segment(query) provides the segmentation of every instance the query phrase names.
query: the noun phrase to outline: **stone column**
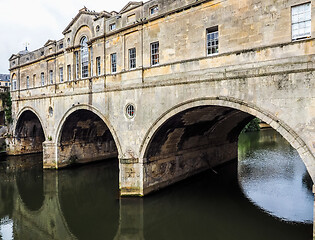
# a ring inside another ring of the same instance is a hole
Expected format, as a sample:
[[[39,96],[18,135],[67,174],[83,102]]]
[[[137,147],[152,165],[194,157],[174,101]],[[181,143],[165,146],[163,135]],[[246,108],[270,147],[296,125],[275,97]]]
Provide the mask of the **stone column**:
[[[120,195],[123,196],[143,196],[143,164],[139,162],[139,159],[135,158],[120,158],[119,161],[119,168],[120,172],[119,176],[120,180],[119,179]]]
[[[46,141],[44,142],[43,143],[43,168],[48,169],[57,169],[58,167],[57,160],[57,156],[56,151],[57,153],[57,147],[56,143],[50,141]]]

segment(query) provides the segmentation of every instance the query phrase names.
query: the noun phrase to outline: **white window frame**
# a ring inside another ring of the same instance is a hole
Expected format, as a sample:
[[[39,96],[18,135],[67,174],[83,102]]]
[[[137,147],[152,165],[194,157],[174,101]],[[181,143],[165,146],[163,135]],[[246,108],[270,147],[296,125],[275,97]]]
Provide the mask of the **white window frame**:
[[[209,28],[208,27],[206,36],[207,48],[207,56],[211,56],[216,55],[219,53],[219,33],[218,26],[214,26],[214,27]]]
[[[156,6],[152,6],[149,11],[150,11],[150,15],[154,15],[154,14],[158,13],[159,10],[158,5],[154,5]]]
[[[117,53],[113,53],[110,55],[111,65],[111,73],[116,73],[117,71]]]
[[[79,77],[79,52],[77,51],[73,54],[75,54],[75,75],[76,73],[75,79],[77,79],[78,81]]]
[[[87,45],[88,40],[86,36],[82,37],[80,42],[81,44],[80,53],[81,51],[81,78],[88,78],[89,76],[89,52],[88,43]]]
[[[116,28],[116,23],[113,23],[109,25],[109,29],[110,31],[114,31]]]
[[[18,90],[17,89],[17,81],[16,76],[14,73],[12,76],[12,91]]]
[[[101,57],[97,57],[96,60],[96,69],[97,67],[96,72],[97,76],[100,76],[101,74]]]
[[[150,50],[151,62],[151,66],[154,66],[159,65],[160,61],[159,48],[159,41],[155,42],[154,42],[150,44]]]
[[[93,70],[94,66],[93,59],[93,47],[90,47],[90,63],[91,75],[93,78]]]
[[[49,72],[49,76],[50,84],[51,84],[55,83],[53,81],[53,70],[50,70]]]
[[[305,38],[311,37],[311,2],[307,2],[309,3],[306,3],[294,6],[291,7],[291,20],[292,28],[291,26],[292,36],[292,40],[297,40]]]
[[[128,50],[129,54],[129,69],[135,69],[136,67],[136,48],[132,48]]]
[[[29,76],[27,76],[26,79],[26,88],[29,89],[29,82],[30,84],[29,80]]]
[[[44,86],[45,84],[45,75],[43,71],[41,74],[41,86]]]
[[[71,65],[67,65],[67,81],[71,81]]]
[[[60,67],[59,70],[59,81],[62,83],[64,81],[63,76],[63,67]]]

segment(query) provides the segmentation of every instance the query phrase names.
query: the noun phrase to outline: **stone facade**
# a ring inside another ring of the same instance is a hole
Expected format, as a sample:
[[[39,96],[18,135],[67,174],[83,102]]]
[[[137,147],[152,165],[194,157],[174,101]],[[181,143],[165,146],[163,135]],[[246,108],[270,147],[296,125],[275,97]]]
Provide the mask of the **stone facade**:
[[[10,91],[9,90],[11,85],[10,80],[10,75],[8,74],[0,74],[0,92]]]
[[[301,3],[315,16],[315,3],[298,0],[263,1],[259,0],[202,1],[188,0],[154,0],[144,3],[131,2],[119,12],[94,12],[83,8],[63,32],[64,38],[58,41],[48,40],[44,47],[32,52],[14,55],[10,59],[14,124],[11,129],[13,138],[8,140],[10,154],[28,153],[26,143],[32,141],[44,151],[44,168],[61,168],[76,162],[83,162],[118,156],[120,163],[120,189],[122,195],[143,195],[204,170],[237,158],[237,147],[238,135],[244,126],[254,117],[258,117],[274,128],[297,149],[311,176],[315,181],[315,83],[314,79],[315,59],[315,29],[314,18],[310,20],[310,32],[300,39],[293,38],[292,10]],[[19,123],[34,122],[42,126],[42,131],[24,130],[23,141],[19,141]]]

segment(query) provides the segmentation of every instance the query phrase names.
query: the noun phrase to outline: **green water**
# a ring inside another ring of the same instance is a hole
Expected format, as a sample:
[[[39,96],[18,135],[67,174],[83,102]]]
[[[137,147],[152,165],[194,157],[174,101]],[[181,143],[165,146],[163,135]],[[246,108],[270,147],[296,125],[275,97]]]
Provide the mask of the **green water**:
[[[4,162],[0,162],[0,233],[1,239],[131,239],[146,239],[150,240],[175,239],[251,240],[312,239],[313,197],[310,187],[312,184],[301,160],[296,152],[274,131],[267,130],[255,133],[241,134],[239,142],[239,160],[216,169],[217,174],[212,171],[205,172],[143,198],[133,198],[119,199],[118,186],[118,159],[55,172],[56,171],[42,171],[41,156],[29,156],[21,158],[11,158]]]

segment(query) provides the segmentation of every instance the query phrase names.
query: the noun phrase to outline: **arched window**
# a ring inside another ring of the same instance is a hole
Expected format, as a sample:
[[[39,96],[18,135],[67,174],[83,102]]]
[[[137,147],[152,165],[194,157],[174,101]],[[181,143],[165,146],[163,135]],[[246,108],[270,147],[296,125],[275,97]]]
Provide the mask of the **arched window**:
[[[17,79],[16,74],[13,74],[12,77],[12,89],[13,91],[17,90]]]
[[[83,37],[81,40],[81,72],[82,78],[84,78],[88,77],[89,73],[88,67],[89,63],[89,56],[88,45],[87,43],[88,41],[86,37]]]

